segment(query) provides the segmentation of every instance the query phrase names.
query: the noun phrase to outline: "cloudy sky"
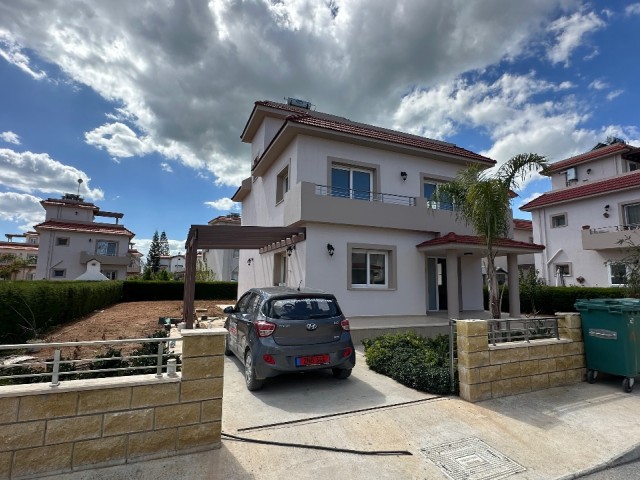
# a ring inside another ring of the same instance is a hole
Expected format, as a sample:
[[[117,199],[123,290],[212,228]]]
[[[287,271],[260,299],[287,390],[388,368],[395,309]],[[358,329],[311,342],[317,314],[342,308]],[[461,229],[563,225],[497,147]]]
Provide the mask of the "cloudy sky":
[[[521,152],[536,152],[556,161],[588,150],[611,134],[640,146],[638,64],[634,50],[640,43],[640,2],[469,0],[171,0],[137,1],[22,0],[0,2],[0,235],[23,232],[45,218],[39,200],[78,191],[77,179],[81,178],[80,193],[103,210],[125,213],[123,223],[136,234],[137,247],[145,252],[153,231],[166,231],[175,254],[182,249],[189,227],[239,209],[230,198],[250,170],[250,149],[238,138],[256,100],[282,101],[286,96],[310,100],[316,109],[355,120],[453,142],[501,162]],[[515,203],[517,217],[528,218],[517,206],[549,188],[547,180],[534,178],[524,187]]]

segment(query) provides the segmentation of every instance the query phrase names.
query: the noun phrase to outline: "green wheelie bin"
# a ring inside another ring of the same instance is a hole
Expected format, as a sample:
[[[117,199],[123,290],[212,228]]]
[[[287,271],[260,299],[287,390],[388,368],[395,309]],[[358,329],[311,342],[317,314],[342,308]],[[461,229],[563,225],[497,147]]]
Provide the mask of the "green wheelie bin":
[[[588,383],[594,383],[599,371],[624,377],[622,385],[625,392],[630,393],[633,389],[635,377],[640,374],[640,299],[577,299],[574,305],[581,315],[583,336],[587,370],[587,379]]]

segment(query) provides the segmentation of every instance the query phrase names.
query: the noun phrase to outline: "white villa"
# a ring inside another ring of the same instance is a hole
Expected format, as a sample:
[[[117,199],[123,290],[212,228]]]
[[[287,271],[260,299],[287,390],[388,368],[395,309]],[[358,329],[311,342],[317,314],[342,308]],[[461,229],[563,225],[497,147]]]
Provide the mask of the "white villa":
[[[520,210],[532,212],[534,242],[546,245],[546,249],[536,256],[536,269],[549,285],[578,285],[601,287],[620,285],[625,282],[626,269],[624,264],[615,262],[624,258],[629,239],[638,245],[640,240],[637,229],[640,225],[640,148],[634,147],[617,138],[608,138],[606,143],[599,143],[589,152],[554,163],[544,174],[551,178],[552,190],[523,205]]]
[[[122,213],[102,211],[92,203],[86,202],[79,195],[66,194],[60,199],[48,199],[41,202],[45,212],[45,221],[33,227],[39,235],[39,250],[36,268],[35,279],[60,280],[72,280],[86,278],[85,273],[95,271],[97,266],[102,275],[111,280],[125,280],[129,274],[140,274],[140,253],[131,248],[131,241],[135,234],[117,222],[123,217]],[[96,217],[115,218],[115,223],[100,223],[95,221]]]
[[[35,275],[36,265],[38,254],[38,245],[39,237],[36,232],[31,231],[23,234],[4,234],[8,241],[0,241],[0,255],[10,255],[26,261],[29,265],[12,274],[11,280],[33,280]],[[14,238],[19,238],[21,241],[14,241]]]
[[[232,249],[206,249],[202,250],[202,258],[203,266],[205,266],[214,273],[216,281],[228,281],[237,282],[239,270],[239,249],[236,248]],[[237,214],[228,214],[230,215],[219,216],[209,221],[207,225],[230,225],[241,226],[241,217]]]
[[[345,118],[314,111],[307,102],[289,98],[288,104],[257,101],[241,135],[242,141],[251,145],[251,177],[244,180],[232,199],[242,203],[242,227],[301,227],[305,233],[255,250],[239,250],[239,294],[253,286],[282,285],[316,288],[334,293],[353,325],[369,326],[394,324],[403,321],[419,325],[436,325],[443,317],[456,318],[483,311],[482,242],[468,226],[456,220],[451,204],[431,202],[431,194],[439,184],[452,180],[460,170],[470,165],[493,166],[496,161],[453,144],[354,122]],[[517,271],[518,255],[540,251],[543,246],[511,239],[498,241],[499,254],[506,256],[509,270]],[[511,315],[519,315],[518,277],[509,275]],[[190,241],[195,244],[198,234],[194,225]]]

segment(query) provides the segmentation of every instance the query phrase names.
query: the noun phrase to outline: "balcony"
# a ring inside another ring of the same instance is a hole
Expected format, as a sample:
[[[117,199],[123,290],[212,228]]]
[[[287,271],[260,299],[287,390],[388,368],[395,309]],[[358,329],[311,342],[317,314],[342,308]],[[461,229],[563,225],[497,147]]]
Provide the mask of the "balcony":
[[[636,245],[640,245],[640,225],[617,225],[608,227],[592,228],[588,226],[583,226],[582,231],[582,246],[584,250],[596,250],[619,249],[629,248],[632,244]]]
[[[307,182],[302,182],[293,186],[284,199],[284,225],[288,226],[306,222],[314,222],[371,227],[382,227],[406,230],[447,233],[453,231],[460,234],[473,234],[473,230],[462,222],[456,221],[455,214],[450,204],[436,203],[423,198],[376,192],[370,192],[339,189]]]
[[[126,266],[130,264],[130,255],[100,255],[90,252],[85,251],[80,253],[80,263],[85,265],[88,261],[93,260],[100,262],[101,266],[109,265],[118,266]]]

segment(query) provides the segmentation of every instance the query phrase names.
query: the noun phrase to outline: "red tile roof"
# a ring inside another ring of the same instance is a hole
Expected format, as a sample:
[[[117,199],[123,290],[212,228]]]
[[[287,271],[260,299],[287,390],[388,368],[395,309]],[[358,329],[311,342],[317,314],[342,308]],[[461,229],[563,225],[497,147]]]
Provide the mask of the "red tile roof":
[[[637,148],[623,143],[614,143],[614,144],[603,147],[551,164],[544,173],[547,174],[553,173],[581,163],[617,153],[626,153]]]
[[[240,215],[229,214],[229,215],[220,216],[216,217],[208,222],[209,225],[220,224],[226,224],[241,225],[241,219]]]
[[[594,182],[590,182],[574,187],[548,192],[521,206],[519,210],[528,211],[545,206],[598,195],[630,189],[637,188],[640,186],[640,171],[634,171],[634,172],[607,179]]]
[[[1,249],[24,250],[35,251],[37,252],[39,248],[37,244],[30,244],[22,242],[8,242],[0,241],[0,247]]]
[[[296,123],[359,136],[422,149],[464,157],[490,165],[494,165],[496,161],[489,158],[449,143],[369,125],[353,122],[345,118],[319,112],[298,108],[283,104],[267,101],[259,101],[254,104],[291,112],[295,114],[286,118],[288,122]]]
[[[113,235],[122,235],[132,237],[136,235],[121,225],[88,224],[68,222],[62,222],[53,220],[49,220],[35,226],[35,230],[69,231],[78,232],[99,233]]]
[[[464,235],[459,235],[452,232],[447,233],[449,234],[420,243],[417,247],[452,244],[483,245],[485,242],[484,238],[480,236]],[[499,238],[494,243],[495,246],[507,248],[523,248],[533,250],[542,250],[546,247],[542,245],[514,240],[506,238]]]
[[[513,219],[514,228],[524,230],[533,230],[532,224],[532,220],[517,219]]]

